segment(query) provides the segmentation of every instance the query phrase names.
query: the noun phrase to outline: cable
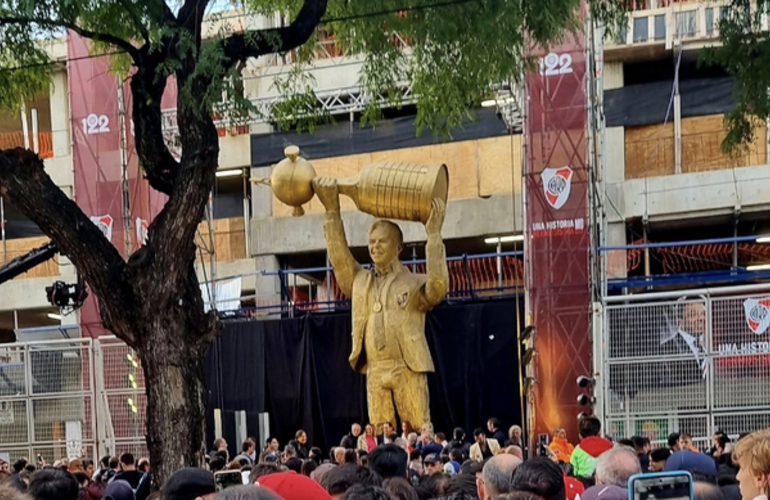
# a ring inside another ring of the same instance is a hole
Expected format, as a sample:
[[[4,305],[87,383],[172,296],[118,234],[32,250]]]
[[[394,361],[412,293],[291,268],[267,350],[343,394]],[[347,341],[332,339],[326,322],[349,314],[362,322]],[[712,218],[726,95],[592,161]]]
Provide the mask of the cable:
[[[416,6],[407,6],[400,8],[373,12],[333,18],[322,18],[319,24],[327,24],[388,15],[403,12],[418,11],[469,3],[480,3],[485,0],[448,0],[446,1]],[[7,68],[0,68],[0,73],[53,65],[59,63],[65,63],[101,57],[124,54],[127,52],[120,50],[110,52],[100,53],[54,61],[24,65]]]

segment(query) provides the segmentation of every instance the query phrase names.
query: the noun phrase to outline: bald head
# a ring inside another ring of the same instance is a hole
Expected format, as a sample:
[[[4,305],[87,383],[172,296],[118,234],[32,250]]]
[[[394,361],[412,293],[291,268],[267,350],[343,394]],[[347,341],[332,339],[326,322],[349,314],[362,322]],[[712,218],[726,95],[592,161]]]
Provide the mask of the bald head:
[[[517,457],[508,453],[497,455],[488,460],[484,466],[482,474],[483,478],[483,498],[488,499],[506,493],[513,491],[513,474],[515,470],[523,461]]]
[[[506,453],[514,456],[518,458],[523,461],[523,453],[521,447],[514,445],[510,445],[512,446],[508,446],[505,450]]]
[[[631,476],[641,473],[641,466],[635,451],[629,447],[621,446],[617,446],[600,455],[597,461],[596,470],[596,484],[613,485],[623,488],[628,487],[628,481]]]

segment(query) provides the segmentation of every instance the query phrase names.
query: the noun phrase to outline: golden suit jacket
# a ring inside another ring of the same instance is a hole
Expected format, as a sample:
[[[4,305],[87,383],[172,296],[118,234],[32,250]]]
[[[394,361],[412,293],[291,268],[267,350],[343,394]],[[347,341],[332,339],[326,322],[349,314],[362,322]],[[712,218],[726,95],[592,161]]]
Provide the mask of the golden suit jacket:
[[[414,274],[399,262],[386,277],[379,295],[385,311],[389,313],[384,315],[384,326],[388,341],[397,341],[406,365],[414,372],[434,372],[434,366],[425,336],[425,313],[443,300],[448,290],[448,271],[444,246],[439,235],[429,235],[426,247],[426,274]],[[326,212],[325,233],[330,258],[338,284],[345,295],[352,298],[352,349],[349,359],[352,368],[359,373],[366,373],[367,363],[364,346],[364,335],[368,319],[374,303],[374,270],[363,268],[353,257],[348,248],[342,221],[337,212]]]

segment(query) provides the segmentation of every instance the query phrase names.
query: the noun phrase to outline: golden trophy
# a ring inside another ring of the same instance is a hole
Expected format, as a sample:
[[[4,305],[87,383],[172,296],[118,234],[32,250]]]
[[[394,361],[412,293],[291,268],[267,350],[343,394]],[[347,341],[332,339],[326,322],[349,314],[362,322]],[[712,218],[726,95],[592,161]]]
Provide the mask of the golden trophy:
[[[345,179],[338,179],[339,192],[351,198],[359,210],[374,216],[401,220],[426,222],[430,214],[432,201],[437,198],[446,202],[448,194],[448,170],[445,164],[420,165],[402,162],[381,162],[368,165],[356,176]],[[302,205],[310,201],[315,194],[312,183],[317,174],[310,163],[299,155],[299,147],[289,146],[284,150],[286,157],[274,167],[269,183],[274,194],[284,204],[294,207],[293,216],[300,216],[305,213]],[[252,182],[260,182],[253,178]]]

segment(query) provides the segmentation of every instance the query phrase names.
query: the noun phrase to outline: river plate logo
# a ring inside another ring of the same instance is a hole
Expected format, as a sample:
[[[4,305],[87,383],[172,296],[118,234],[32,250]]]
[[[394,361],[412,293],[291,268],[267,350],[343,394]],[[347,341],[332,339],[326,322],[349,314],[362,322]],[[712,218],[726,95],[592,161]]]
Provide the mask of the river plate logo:
[[[770,325],[770,297],[758,299],[750,298],[745,300],[743,306],[744,304],[745,315],[747,323],[752,332],[758,335],[765,333]]]
[[[547,168],[542,171],[541,175],[543,186],[544,194],[547,201],[554,209],[558,210],[563,207],[570,195],[571,189],[571,182],[573,175],[573,170],[568,166],[557,168]]]

